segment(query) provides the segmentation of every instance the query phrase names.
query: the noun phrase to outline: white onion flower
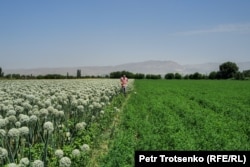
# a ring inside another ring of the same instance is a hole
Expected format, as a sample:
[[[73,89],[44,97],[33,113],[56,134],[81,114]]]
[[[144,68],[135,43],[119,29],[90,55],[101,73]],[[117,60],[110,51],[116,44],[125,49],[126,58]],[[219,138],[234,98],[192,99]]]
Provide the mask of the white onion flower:
[[[64,117],[64,111],[59,111],[59,115],[60,117]]]
[[[16,111],[14,110],[9,110],[6,114],[6,116],[15,115],[16,115]]]
[[[8,151],[4,148],[0,147],[0,159],[3,159],[7,157],[8,155]]]
[[[60,124],[57,126],[59,129],[63,129],[65,127],[64,124]]]
[[[16,123],[15,121],[15,126],[19,128],[21,126],[21,122],[17,121]]]
[[[7,124],[5,119],[0,118],[0,128],[2,128],[6,126]]]
[[[29,128],[25,126],[20,128],[19,127],[20,136],[24,136],[29,134]]]
[[[88,100],[84,100],[82,103],[82,105],[87,106],[88,104]]]
[[[34,110],[36,111],[33,111],[33,115],[38,116],[40,115],[40,112],[38,110]]]
[[[49,121],[47,122],[45,122],[43,126],[44,130],[50,133],[54,131],[53,123]]]
[[[25,109],[21,106],[16,106],[15,108],[18,113],[22,113],[24,110]]]
[[[51,106],[51,100],[49,99],[44,102],[46,104],[44,105],[48,107]]]
[[[17,119],[15,115],[11,115],[6,118],[10,121],[9,122],[13,123],[17,121]]]
[[[70,158],[66,157],[62,157],[59,162],[59,166],[62,167],[70,167],[71,166],[71,162]]]
[[[23,105],[24,108],[28,110],[31,110],[32,108],[32,104],[31,106],[28,102],[24,102]]]
[[[89,106],[90,111],[91,110],[95,107],[91,104]]]
[[[46,117],[48,114],[48,110],[44,108],[40,110],[40,116],[42,117]]]
[[[59,111],[57,109],[53,109],[52,113],[55,117],[59,117]]]
[[[77,108],[79,111],[83,111],[84,109],[83,105],[78,105]]]
[[[22,158],[19,163],[19,165],[20,167],[24,167],[28,166],[30,162],[28,158],[24,157],[26,158]]]
[[[29,118],[29,122],[33,124],[37,122],[38,119],[36,115],[31,115]]]
[[[80,146],[81,151],[85,152],[90,150],[90,148],[88,144],[82,144],[84,145]]]
[[[59,111],[60,109],[61,111],[62,107],[61,105],[57,105],[56,107]]]
[[[109,97],[107,96],[103,96],[104,101],[107,101],[105,102],[109,101]]]
[[[55,156],[58,158],[62,158],[64,154],[63,150],[59,149],[58,148],[55,152]]]
[[[4,129],[0,129],[0,135],[4,137],[5,135],[6,137],[6,131]]]
[[[76,129],[80,131],[81,130],[85,129],[86,123],[84,122],[79,122],[81,123],[77,123],[75,127],[76,127]]]
[[[44,162],[40,160],[36,160],[32,163],[32,167],[44,167]]]
[[[52,113],[54,109],[53,106],[50,106],[47,108],[48,112]]]
[[[71,133],[70,135],[70,132],[66,132],[65,136],[66,134],[66,137],[70,137]]]
[[[29,123],[29,116],[28,115],[20,114],[19,117],[19,121],[22,123],[20,124],[25,124]]]
[[[10,124],[9,123],[9,120],[6,118],[4,118],[6,125]]]
[[[81,154],[79,149],[74,149],[72,152],[72,157],[76,157],[75,158],[80,156],[80,154]]]
[[[6,167],[18,167],[20,166],[15,163],[10,163],[6,165],[8,166]]]
[[[19,130],[15,128],[13,128],[8,131],[8,136],[12,138],[18,138],[20,134]]]
[[[74,99],[71,103],[72,106],[76,107],[77,105],[77,101],[75,100]]]

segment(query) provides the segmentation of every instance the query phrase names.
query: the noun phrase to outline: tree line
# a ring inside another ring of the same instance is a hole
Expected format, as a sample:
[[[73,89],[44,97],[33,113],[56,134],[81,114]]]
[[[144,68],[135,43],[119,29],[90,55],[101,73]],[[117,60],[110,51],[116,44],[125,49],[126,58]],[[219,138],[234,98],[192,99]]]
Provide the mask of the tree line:
[[[13,79],[66,79],[87,78],[119,78],[123,75],[125,75],[129,78],[140,79],[235,79],[239,80],[250,79],[250,69],[242,72],[240,72],[238,67],[236,63],[230,62],[225,62],[219,66],[219,71],[213,71],[209,73],[209,75],[202,74],[198,72],[196,72],[192,74],[181,75],[180,73],[168,73],[163,76],[159,74],[151,74],[135,73],[135,74],[131,72],[123,70],[124,71],[118,71],[112,72],[108,75],[98,76],[91,75],[83,76],[81,74],[81,70],[77,69],[76,76],[69,75],[68,72],[66,75],[54,74],[40,75],[36,76],[30,75],[10,74],[4,75],[4,71],[3,73],[1,66],[0,69],[0,78]]]
[[[168,79],[235,79],[239,80],[250,79],[250,70],[246,70],[242,72],[240,72],[238,66],[237,67],[236,63],[230,62],[225,62],[219,66],[219,71],[213,71],[209,73],[209,75],[202,74],[198,72],[196,72],[192,74],[188,74],[184,75],[184,76],[179,73],[168,73],[163,76],[159,75],[151,74],[144,74],[138,73],[134,74],[130,72],[126,71],[118,71],[110,73],[110,78],[118,78],[122,76],[122,75],[126,75],[128,78],[143,79],[163,79],[161,78]]]

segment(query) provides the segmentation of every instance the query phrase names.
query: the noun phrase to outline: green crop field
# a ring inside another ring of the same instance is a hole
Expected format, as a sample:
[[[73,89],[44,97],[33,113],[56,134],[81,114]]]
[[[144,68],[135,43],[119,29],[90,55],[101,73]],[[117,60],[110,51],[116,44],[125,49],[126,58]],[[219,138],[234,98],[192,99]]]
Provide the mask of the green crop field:
[[[250,150],[250,83],[246,81],[218,80],[217,81],[205,80],[136,80],[134,83],[134,89],[125,100],[119,120],[119,124],[115,131],[114,137],[110,143],[108,153],[101,161],[102,166],[133,166],[134,154],[134,150]]]

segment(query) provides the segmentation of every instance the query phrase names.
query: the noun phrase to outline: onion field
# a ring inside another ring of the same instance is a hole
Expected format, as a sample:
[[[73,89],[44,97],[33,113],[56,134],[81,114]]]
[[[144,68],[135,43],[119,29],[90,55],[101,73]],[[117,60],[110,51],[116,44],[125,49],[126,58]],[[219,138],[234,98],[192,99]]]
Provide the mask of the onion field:
[[[96,147],[100,135],[112,121],[115,113],[119,112],[119,100],[112,102],[114,98],[119,98],[120,90],[120,85],[119,80],[105,79],[81,79],[77,80],[0,80],[0,166],[8,166],[12,167],[19,166],[25,167],[28,166],[37,167],[58,166],[63,167],[76,166],[86,166],[90,160],[91,150]]]
[[[120,124],[116,131],[114,140],[112,140],[107,156],[100,162],[101,166],[134,166],[134,150],[208,150],[213,151],[222,150],[250,150],[250,83],[247,81],[219,80],[215,81],[207,80],[136,80],[134,84],[134,89],[124,107],[120,119]]]

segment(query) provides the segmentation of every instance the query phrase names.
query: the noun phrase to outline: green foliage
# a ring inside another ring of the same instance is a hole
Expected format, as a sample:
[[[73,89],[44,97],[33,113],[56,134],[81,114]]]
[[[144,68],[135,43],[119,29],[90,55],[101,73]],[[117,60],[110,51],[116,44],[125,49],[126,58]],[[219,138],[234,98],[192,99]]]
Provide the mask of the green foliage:
[[[135,75],[134,73],[134,78],[137,79],[144,79],[145,78],[145,74],[140,73],[136,73]]]
[[[203,78],[202,74],[201,74],[197,72],[196,72],[193,74],[189,75],[189,79],[203,79]]]
[[[244,80],[245,78],[244,73],[240,72],[236,72],[234,75],[234,78],[237,80]]]
[[[217,77],[217,72],[216,71],[212,71],[212,73],[211,71],[208,77],[210,79],[216,79]]]
[[[175,73],[174,76],[175,79],[182,79],[182,78],[181,74],[177,73]]]
[[[119,78],[124,75],[125,75],[129,78],[134,78],[134,74],[132,72],[126,71],[114,71],[116,72],[111,72],[110,74],[110,78]]]
[[[0,78],[4,76],[4,74],[1,67],[0,68]]]
[[[202,80],[160,80],[156,81],[150,80],[136,80],[134,87],[135,94],[132,94],[123,110],[121,117],[121,122],[114,134],[114,139],[110,145],[110,149],[106,157],[102,159],[102,166],[106,166],[110,167],[117,166],[133,166],[133,154],[135,150],[228,150],[250,150],[250,141],[249,136],[250,132],[249,115],[250,110],[249,95],[249,82],[232,81],[218,80],[220,81]]]
[[[230,62],[226,62],[222,64],[219,66],[220,72],[219,70],[221,77],[221,78],[225,79],[232,78],[237,71],[238,73],[238,69],[239,69],[237,65],[235,64],[237,63]]]
[[[172,73],[167,73],[164,78],[167,79],[174,79],[175,75]]]
[[[150,74],[146,74],[146,79],[161,79],[161,75]]]
[[[244,78],[245,77],[249,79],[250,77],[250,70],[247,70],[243,71]]]
[[[81,78],[81,70],[79,68],[77,71],[77,78]]]

